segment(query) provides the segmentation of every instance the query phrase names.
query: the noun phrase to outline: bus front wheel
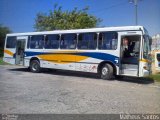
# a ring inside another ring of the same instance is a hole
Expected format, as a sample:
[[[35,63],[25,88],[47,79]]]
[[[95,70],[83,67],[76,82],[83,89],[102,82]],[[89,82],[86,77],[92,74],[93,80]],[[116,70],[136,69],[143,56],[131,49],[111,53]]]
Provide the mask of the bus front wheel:
[[[32,60],[30,64],[30,69],[32,72],[37,73],[41,71],[41,69],[40,64],[38,60]]]
[[[109,64],[104,64],[101,69],[101,78],[105,80],[111,80],[113,77],[113,67]]]

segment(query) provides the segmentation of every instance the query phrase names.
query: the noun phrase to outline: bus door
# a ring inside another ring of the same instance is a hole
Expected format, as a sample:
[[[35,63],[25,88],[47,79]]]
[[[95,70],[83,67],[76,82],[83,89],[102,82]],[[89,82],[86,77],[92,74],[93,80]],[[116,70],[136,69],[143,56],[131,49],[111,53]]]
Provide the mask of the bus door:
[[[23,36],[19,37],[17,37],[16,46],[16,52],[15,59],[17,66],[19,64],[20,65],[24,65],[24,53],[26,44],[26,40],[29,38],[26,36],[21,37]]]
[[[142,32],[140,31],[135,31],[131,32],[121,32],[119,33],[120,45],[120,58],[119,73],[120,75],[131,76],[137,76],[138,78],[139,74],[139,62],[141,54],[141,46]]]

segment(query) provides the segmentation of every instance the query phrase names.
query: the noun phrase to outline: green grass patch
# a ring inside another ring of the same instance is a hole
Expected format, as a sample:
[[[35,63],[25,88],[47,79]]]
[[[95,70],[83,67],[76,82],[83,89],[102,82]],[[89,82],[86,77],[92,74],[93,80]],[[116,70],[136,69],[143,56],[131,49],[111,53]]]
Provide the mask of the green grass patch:
[[[6,65],[8,64],[4,62],[2,57],[0,57],[0,65]]]
[[[4,63],[2,57],[0,57],[0,65],[3,65]]]
[[[157,82],[160,82],[160,72],[159,74],[155,74],[147,76],[147,78],[152,79]]]

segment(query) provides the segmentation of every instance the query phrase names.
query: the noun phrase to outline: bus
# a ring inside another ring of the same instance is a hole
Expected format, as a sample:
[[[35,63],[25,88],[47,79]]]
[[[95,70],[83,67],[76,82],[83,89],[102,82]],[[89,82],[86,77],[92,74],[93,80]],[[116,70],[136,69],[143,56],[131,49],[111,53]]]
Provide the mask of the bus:
[[[67,70],[85,72],[95,73],[99,74],[102,79],[111,79],[117,76],[122,76],[143,77],[149,75],[151,71],[150,53],[150,49],[151,43],[147,30],[142,26],[123,26],[119,27],[114,27],[94,28],[86,29],[64,30],[47,31],[39,32],[15,33],[6,35],[4,50],[4,55],[3,60],[8,63],[18,65],[22,65],[26,67],[30,68],[31,71],[36,73],[41,71],[43,68],[47,68]]]

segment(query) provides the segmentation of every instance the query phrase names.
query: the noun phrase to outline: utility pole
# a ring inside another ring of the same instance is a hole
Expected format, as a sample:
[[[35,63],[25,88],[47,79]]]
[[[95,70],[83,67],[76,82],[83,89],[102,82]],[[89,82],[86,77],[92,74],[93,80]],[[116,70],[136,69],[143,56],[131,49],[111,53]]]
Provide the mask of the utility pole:
[[[133,3],[135,7],[135,24],[138,25],[138,1],[140,0],[129,0],[129,3]]]

